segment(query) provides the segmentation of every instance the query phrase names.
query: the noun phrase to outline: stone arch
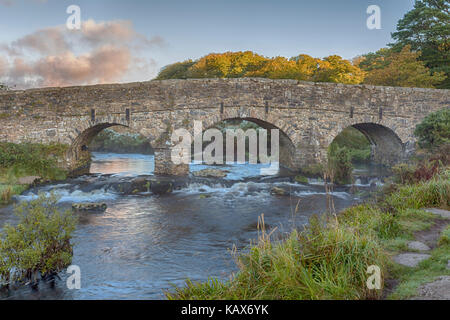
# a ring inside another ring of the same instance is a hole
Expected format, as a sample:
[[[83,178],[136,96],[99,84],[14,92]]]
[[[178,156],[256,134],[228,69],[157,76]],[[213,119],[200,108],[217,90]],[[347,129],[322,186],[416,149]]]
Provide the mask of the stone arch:
[[[85,127],[86,126],[82,126],[73,130],[75,131],[72,135],[72,142],[66,154],[69,169],[71,170],[74,175],[77,175],[89,172],[90,162],[90,153],[87,147],[95,136],[105,129],[114,126],[123,126],[127,127],[129,126],[120,123],[109,122],[105,123],[100,123]]]
[[[402,141],[401,137],[386,123],[364,122],[356,122],[342,128],[338,133],[331,136],[332,140],[328,142],[328,146],[345,128],[352,127],[363,133],[372,146],[372,160],[378,164],[391,165],[396,163],[404,159],[406,155],[406,142]]]
[[[296,152],[296,148],[294,143],[291,138],[294,131],[289,131],[289,125],[285,125],[273,117],[270,123],[268,117],[261,118],[251,114],[237,114],[229,114],[225,116],[216,116],[208,118],[203,124],[203,130],[213,127],[222,122],[232,120],[242,120],[254,123],[263,128],[268,130],[275,129],[279,129],[279,158],[280,166],[293,170],[297,169],[295,158]],[[272,122],[275,122],[283,128],[281,128]],[[291,136],[285,131],[287,129]]]

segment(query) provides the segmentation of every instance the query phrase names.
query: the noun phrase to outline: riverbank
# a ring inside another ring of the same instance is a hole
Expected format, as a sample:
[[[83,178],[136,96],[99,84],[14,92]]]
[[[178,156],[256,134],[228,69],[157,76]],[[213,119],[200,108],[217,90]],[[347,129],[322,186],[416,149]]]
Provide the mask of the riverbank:
[[[414,296],[419,286],[437,277],[450,274],[447,264],[450,257],[450,247],[447,229],[428,259],[409,269],[394,262],[393,258],[396,254],[409,250],[408,243],[414,240],[414,233],[428,229],[440,218],[424,210],[429,207],[450,209],[450,170],[446,168],[429,180],[416,183],[412,185],[402,185],[389,190],[384,190],[377,202],[363,204],[347,209],[336,215],[310,219],[310,224],[303,230],[295,230],[283,241],[275,241],[266,233],[262,224],[258,243],[252,245],[246,253],[236,255],[236,260],[239,271],[228,281],[220,281],[213,278],[205,282],[192,282],[188,280],[184,286],[175,288],[166,294],[167,299],[376,299],[387,298],[406,299]],[[379,266],[381,273],[381,289],[369,289],[366,282],[368,278],[367,267],[372,265]]]
[[[24,144],[0,143],[0,206],[10,204],[13,196],[21,194],[32,185],[39,181],[43,182],[64,180],[67,176],[67,172],[61,168],[62,159],[68,147],[61,144],[53,144],[49,145],[28,143]]]

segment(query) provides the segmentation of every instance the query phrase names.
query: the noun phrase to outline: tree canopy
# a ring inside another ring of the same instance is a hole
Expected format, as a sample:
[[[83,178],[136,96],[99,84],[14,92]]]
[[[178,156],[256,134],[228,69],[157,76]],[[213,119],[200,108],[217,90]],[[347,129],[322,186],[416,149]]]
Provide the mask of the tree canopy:
[[[420,59],[424,62],[426,67],[430,68],[432,72],[444,72],[448,77],[437,86],[441,88],[450,88],[450,23],[450,2],[447,0],[416,0],[414,7],[411,11],[407,12],[403,18],[399,20],[396,32],[392,33],[392,38],[396,41],[390,46],[398,51],[404,46],[409,45],[413,51],[420,52]]]
[[[323,82],[336,82],[350,84],[357,84],[362,82],[365,73],[349,61],[335,55],[320,59],[303,54],[288,59],[280,56],[272,58],[268,58],[249,51],[237,52],[213,53],[205,56],[194,62],[190,60],[183,62],[177,63],[164,67],[158,75],[157,80],[169,79],[206,78],[227,78],[250,77],[260,77],[274,79],[292,79]]]
[[[420,52],[413,52],[408,44],[398,52],[396,50],[384,48],[375,53],[371,53],[355,59],[354,63],[367,73],[364,83],[374,85],[414,87],[433,88],[437,84],[441,83],[446,77],[444,72],[436,72],[432,74],[431,70],[426,67],[424,62],[419,60]]]

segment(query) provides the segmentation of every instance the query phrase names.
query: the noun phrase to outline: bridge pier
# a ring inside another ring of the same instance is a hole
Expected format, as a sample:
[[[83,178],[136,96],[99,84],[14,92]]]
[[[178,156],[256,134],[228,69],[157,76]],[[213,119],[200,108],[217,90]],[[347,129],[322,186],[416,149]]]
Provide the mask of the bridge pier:
[[[181,164],[175,165],[171,159],[171,148],[154,148],[154,161],[155,165],[154,172],[155,175],[164,175],[183,176],[187,176],[189,173],[189,164]]]

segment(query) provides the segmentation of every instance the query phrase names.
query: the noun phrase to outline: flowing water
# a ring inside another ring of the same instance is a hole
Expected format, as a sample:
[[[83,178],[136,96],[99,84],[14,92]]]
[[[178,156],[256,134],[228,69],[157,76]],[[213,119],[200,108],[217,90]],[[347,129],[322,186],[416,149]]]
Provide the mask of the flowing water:
[[[206,280],[210,277],[226,279],[237,270],[230,251],[235,246],[242,251],[253,240],[257,238],[257,223],[259,215],[264,214],[266,228],[285,233],[308,222],[308,218],[314,213],[326,212],[326,193],[320,181],[311,181],[310,185],[292,182],[292,177],[259,177],[261,165],[233,165],[222,167],[230,172],[225,179],[193,180],[171,194],[159,196],[148,193],[124,195],[109,187],[114,181],[132,179],[140,175],[151,175],[154,167],[153,156],[131,154],[127,155],[95,153],[90,175],[69,180],[63,183],[39,187],[17,197],[17,201],[25,201],[35,198],[38,192],[48,193],[52,191],[59,195],[61,206],[69,208],[73,202],[99,201],[106,202],[108,207],[104,213],[78,213],[79,223],[74,238],[74,255],[72,263],[81,268],[81,290],[69,290],[66,286],[67,275],[62,273],[54,288],[42,282],[37,291],[25,286],[6,292],[0,292],[0,298],[7,299],[164,299],[163,290],[171,289],[171,285],[182,285],[186,279],[197,280]],[[361,200],[355,193],[349,193],[349,186],[334,189],[333,197],[337,211]],[[0,227],[7,223],[15,223],[17,219],[12,212],[12,207],[0,208]],[[273,196],[270,191],[275,185],[289,191],[289,196]],[[376,182],[370,180],[363,182],[358,180],[360,189],[368,189]],[[191,171],[201,170],[208,166],[191,165]]]

